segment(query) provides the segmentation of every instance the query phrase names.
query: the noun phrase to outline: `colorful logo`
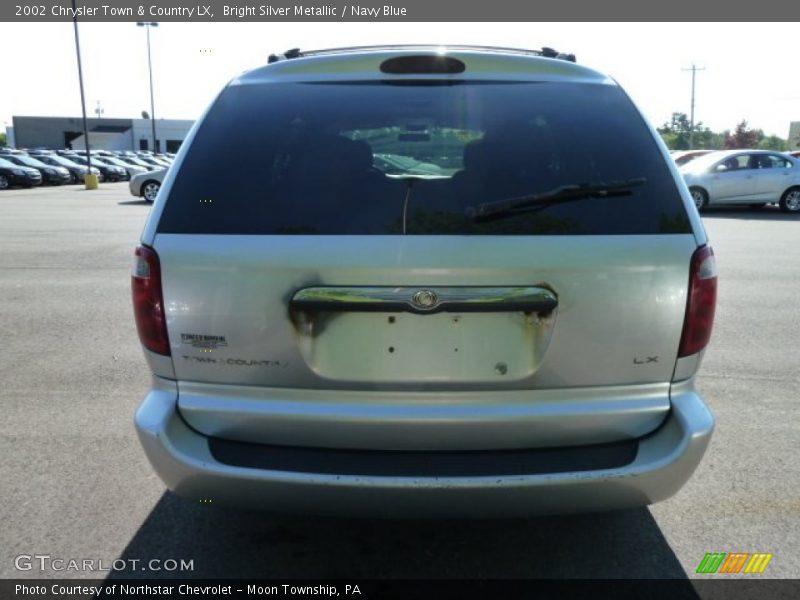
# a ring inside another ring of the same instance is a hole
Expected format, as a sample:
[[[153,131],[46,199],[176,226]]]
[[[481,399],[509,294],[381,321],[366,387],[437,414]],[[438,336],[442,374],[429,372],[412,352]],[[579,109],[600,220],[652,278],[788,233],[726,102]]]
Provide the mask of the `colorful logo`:
[[[737,574],[741,573],[752,574],[760,574],[764,572],[767,566],[773,557],[773,553],[706,553],[704,557],[697,568],[696,572],[703,574]]]

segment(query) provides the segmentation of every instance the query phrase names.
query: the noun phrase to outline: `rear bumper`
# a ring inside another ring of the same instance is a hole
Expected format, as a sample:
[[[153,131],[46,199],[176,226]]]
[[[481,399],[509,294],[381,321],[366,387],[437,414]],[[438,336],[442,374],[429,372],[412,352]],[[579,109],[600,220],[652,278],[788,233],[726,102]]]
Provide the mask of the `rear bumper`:
[[[177,389],[172,381],[159,380],[138,409],[135,420],[140,440],[152,465],[171,490],[193,500],[272,510],[283,512],[389,517],[505,517],[538,514],[599,511],[647,505],[673,495],[690,477],[703,456],[714,427],[713,417],[690,383],[673,389],[671,414],[656,431],[638,440],[638,448],[632,461],[623,466],[590,470],[491,475],[484,472],[478,475],[396,475],[337,473],[329,468],[321,472],[255,468],[222,463],[212,454],[209,438],[189,428],[177,412]]]

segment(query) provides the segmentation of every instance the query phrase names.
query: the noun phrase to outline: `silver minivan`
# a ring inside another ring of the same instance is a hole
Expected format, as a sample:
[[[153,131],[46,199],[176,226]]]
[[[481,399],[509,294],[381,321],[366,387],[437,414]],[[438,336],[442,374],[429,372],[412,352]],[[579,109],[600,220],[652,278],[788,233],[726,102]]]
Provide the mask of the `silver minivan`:
[[[714,257],[690,194],[658,136],[615,81],[556,52],[466,47],[377,47],[288,53],[230,82],[195,126],[166,176],[136,249],[132,277],[135,318],[154,383],[135,415],[136,427],[147,457],[170,489],[192,500],[293,512],[382,516],[484,517],[602,510],[645,505],[671,496],[689,479],[705,452],[715,421],[693,384],[713,323],[717,281]]]

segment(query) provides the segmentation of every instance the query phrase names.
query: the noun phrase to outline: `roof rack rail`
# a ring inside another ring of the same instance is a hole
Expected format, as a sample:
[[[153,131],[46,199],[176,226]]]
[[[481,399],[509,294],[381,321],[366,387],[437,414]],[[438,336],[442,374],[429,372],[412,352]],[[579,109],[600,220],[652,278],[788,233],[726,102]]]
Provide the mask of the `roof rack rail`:
[[[548,47],[543,47],[539,50],[514,48],[510,47],[470,45],[414,44],[400,45],[381,45],[344,47],[302,51],[298,48],[291,49],[281,54],[271,54],[268,58],[268,64],[284,60],[288,60],[296,58],[329,54],[368,51],[404,50],[415,49],[444,47],[455,50],[476,50],[519,54],[536,56],[576,62],[575,54],[562,53]]]

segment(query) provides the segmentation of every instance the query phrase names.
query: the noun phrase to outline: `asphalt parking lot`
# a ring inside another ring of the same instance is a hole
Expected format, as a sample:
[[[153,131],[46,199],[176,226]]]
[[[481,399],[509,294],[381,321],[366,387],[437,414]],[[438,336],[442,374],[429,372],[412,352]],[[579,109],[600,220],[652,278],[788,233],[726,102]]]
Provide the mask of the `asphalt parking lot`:
[[[128,278],[132,252],[149,207],[129,195],[125,182],[90,191],[74,186],[0,192],[0,403],[1,409],[0,460],[0,577],[91,577],[93,573],[15,570],[15,556],[36,554],[69,559],[191,559],[195,570],[189,573],[142,571],[130,567],[118,574],[125,577],[190,575],[194,577],[483,577],[690,578],[706,552],[773,552],[767,572],[770,577],[800,578],[800,409],[800,340],[800,243],[800,219],[775,210],[716,210],[704,216],[719,261],[720,286],[716,328],[698,383],[717,417],[717,430],[701,467],[676,497],[649,508],[610,513],[507,521],[438,521],[398,522],[290,517],[190,503],[167,493],[145,459],[132,426],[133,412],[148,387],[149,374],[142,357],[131,314]]]

